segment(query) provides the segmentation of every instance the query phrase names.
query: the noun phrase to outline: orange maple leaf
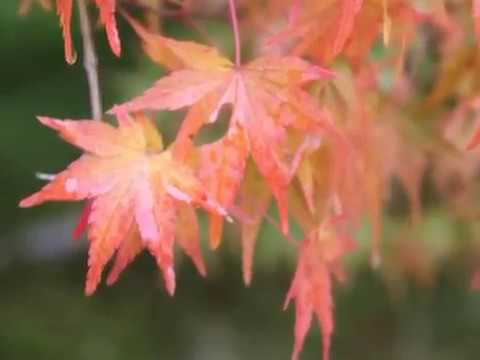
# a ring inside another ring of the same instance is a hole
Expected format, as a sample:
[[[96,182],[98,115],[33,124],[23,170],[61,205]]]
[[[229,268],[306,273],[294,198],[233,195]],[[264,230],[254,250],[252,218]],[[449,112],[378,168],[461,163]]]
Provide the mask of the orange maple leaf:
[[[64,41],[65,60],[70,64],[73,64],[76,60],[76,54],[73,48],[72,42],[71,29],[72,8],[73,4],[73,0],[56,0],[56,7],[62,29]]]
[[[38,118],[42,123],[58,131],[65,140],[83,149],[86,153],[58,175],[40,191],[21,201],[20,206],[29,207],[48,201],[80,200],[89,199],[91,206],[88,216],[88,235],[90,242],[86,291],[89,296],[94,292],[100,280],[103,268],[118,249],[117,258],[107,282],[112,284],[120,273],[144,247],[155,257],[158,265],[162,271],[168,293],[173,294],[175,287],[175,276],[173,268],[173,247],[175,239],[192,259],[201,274],[205,274],[205,267],[201,256],[198,239],[198,227],[193,205],[197,205],[218,216],[226,215],[225,211],[207,194],[205,187],[195,176],[193,170],[185,164],[173,158],[171,150],[163,148],[162,139],[151,120],[138,114],[135,119],[128,117],[120,118],[118,129],[101,121],[88,120],[78,121],[62,121],[45,117]]]
[[[111,48],[113,52],[116,56],[120,56],[121,52],[121,45],[117,28],[116,20],[115,16],[116,6],[116,0],[95,0],[97,6],[100,12],[100,19],[106,30],[108,40]]]
[[[290,20],[286,29],[279,34],[270,39],[270,43],[281,41],[290,38],[300,38],[300,42],[294,50],[294,54],[302,54],[309,51],[313,48],[317,49],[321,48],[321,54],[317,54],[316,58],[325,63],[337,56],[343,49],[352,33],[356,17],[362,6],[364,0],[328,0],[319,2],[314,0],[295,1],[291,12],[297,14],[294,16],[290,15]]]
[[[183,123],[178,136],[178,141],[180,148],[185,141],[194,136],[205,123],[214,122],[223,106],[230,103],[233,107],[230,122],[230,129],[237,128],[239,132],[244,132],[249,151],[242,154],[246,155],[251,154],[261,174],[267,181],[278,204],[283,232],[288,233],[288,222],[286,190],[298,164],[303,150],[309,146],[312,139],[327,133],[336,134],[334,126],[326,120],[316,103],[303,88],[313,81],[331,78],[332,73],[325,69],[311,64],[297,57],[280,57],[272,56],[259,58],[243,66],[235,66],[228,60],[209,47],[197,45],[192,48],[192,43],[172,40],[156,35],[149,36],[145,30],[141,30],[141,35],[145,42],[150,54],[155,60],[180,69],[161,79],[141,96],[111,110],[114,114],[147,110],[177,110],[189,106],[193,106]],[[162,51],[162,56],[151,55],[155,48]],[[200,53],[208,54],[208,62],[202,57]]]
[[[116,0],[94,0],[100,12],[100,18],[102,23],[106,29],[108,41],[113,52],[116,56],[120,56],[121,52],[121,45],[118,33],[115,16]],[[71,24],[73,0],[56,0],[57,13],[60,19],[60,23],[62,27],[65,47],[65,55],[66,61],[70,64],[74,63],[76,59],[76,55],[72,43],[71,28]]]
[[[354,63],[360,63],[368,54],[378,36],[382,34],[385,45],[394,42],[400,48],[404,48],[406,40],[411,37],[412,30],[419,17],[407,0],[304,0],[294,2],[293,16],[284,30],[270,39],[268,43],[273,44],[289,40],[295,40],[292,51],[293,55],[308,55],[321,64],[328,64],[342,53]]]

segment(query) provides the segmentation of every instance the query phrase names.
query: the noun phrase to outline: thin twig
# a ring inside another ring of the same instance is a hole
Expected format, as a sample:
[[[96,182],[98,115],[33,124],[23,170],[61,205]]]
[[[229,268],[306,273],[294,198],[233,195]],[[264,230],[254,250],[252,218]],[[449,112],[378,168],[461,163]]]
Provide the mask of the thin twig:
[[[187,7],[183,7],[177,10],[173,10],[165,9],[164,6],[154,7],[147,4],[143,4],[135,2],[131,2],[124,5],[134,7],[156,15],[164,19],[169,18],[183,23],[185,26],[190,28],[199,35],[202,40],[208,45],[214,47],[219,47],[213,39],[209,35],[205,28],[192,18],[192,13]],[[202,14],[195,14],[195,17],[197,20],[202,18]]]
[[[97,66],[98,62],[96,54],[94,41],[92,35],[91,26],[86,3],[86,0],[77,0],[79,15],[81,33],[83,45],[83,62],[87,77],[89,89],[90,101],[92,117],[95,120],[101,120],[103,111],[99,82]]]
[[[237,15],[236,7],[236,3],[235,0],[229,0],[230,18],[231,16],[232,27],[234,35],[235,49],[235,63],[237,67],[241,67],[241,45],[240,34]]]

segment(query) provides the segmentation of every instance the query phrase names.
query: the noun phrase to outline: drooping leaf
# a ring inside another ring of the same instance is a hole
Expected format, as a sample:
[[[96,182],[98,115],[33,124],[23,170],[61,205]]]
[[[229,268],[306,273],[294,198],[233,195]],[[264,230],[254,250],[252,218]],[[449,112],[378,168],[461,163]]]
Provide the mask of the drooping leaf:
[[[110,46],[115,55],[120,56],[121,52],[121,47],[115,16],[116,0],[95,0],[95,2],[100,11],[100,16],[102,24],[105,26]],[[65,48],[65,58],[68,64],[73,64],[76,60],[76,54],[72,42],[71,28],[72,12],[73,0],[56,0],[56,7],[63,33]]]
[[[105,27],[107,33],[107,37],[111,48],[113,52],[117,56],[121,56],[121,45],[119,37],[115,15],[116,7],[116,0],[95,0],[96,4],[99,9],[100,13],[100,18],[102,23]]]
[[[73,64],[76,60],[76,54],[72,44],[71,25],[72,12],[73,0],[56,0],[56,7],[63,33],[65,52],[65,59],[69,64]]]
[[[301,6],[297,5],[295,21],[290,21],[285,29],[270,39],[268,43],[273,44],[281,43],[291,39],[295,40],[292,51],[296,55],[309,55],[321,64],[328,64],[343,52],[355,65],[365,59],[377,38],[382,35],[385,45],[390,46],[395,39],[395,46],[401,47],[411,30],[410,23],[417,23],[417,14],[408,0],[327,0],[323,1],[309,0],[303,0]]]
[[[297,269],[286,299],[285,309],[291,301],[295,301],[295,311],[296,315],[295,328],[295,341],[292,360],[298,360],[307,334],[310,328],[313,315],[317,318],[322,332],[323,346],[323,359],[328,360],[330,356],[331,338],[334,328],[332,290],[332,277],[335,276],[342,281],[343,273],[340,260],[348,251],[352,250],[353,244],[350,239],[337,231],[333,221],[327,221],[318,228],[307,234],[305,240],[299,245],[299,255]]]

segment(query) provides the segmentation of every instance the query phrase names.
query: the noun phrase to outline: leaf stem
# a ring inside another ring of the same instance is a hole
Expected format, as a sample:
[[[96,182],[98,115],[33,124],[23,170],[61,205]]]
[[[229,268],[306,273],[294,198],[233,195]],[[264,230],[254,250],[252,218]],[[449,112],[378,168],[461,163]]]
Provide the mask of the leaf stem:
[[[240,33],[238,23],[237,13],[235,0],[229,0],[229,4],[230,14],[233,32],[234,33],[235,51],[235,61],[236,67],[240,67],[241,65],[241,44]]]
[[[95,120],[102,121],[102,102],[100,90],[97,66],[98,62],[94,42],[92,35],[91,26],[86,3],[86,0],[77,0],[79,15],[81,33],[83,45],[83,62],[86,73],[89,88],[90,102],[92,117]]]

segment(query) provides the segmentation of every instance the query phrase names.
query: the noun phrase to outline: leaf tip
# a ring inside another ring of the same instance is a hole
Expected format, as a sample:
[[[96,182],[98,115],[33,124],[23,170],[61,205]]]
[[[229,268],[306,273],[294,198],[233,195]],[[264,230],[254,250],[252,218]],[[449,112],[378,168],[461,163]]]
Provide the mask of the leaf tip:
[[[20,201],[18,205],[21,208],[27,208],[32,207],[40,203],[41,201],[37,193],[32,195],[27,197],[21,200]]]
[[[205,278],[207,276],[207,272],[205,264],[202,262],[198,262],[199,263],[195,264],[197,269],[197,270],[201,276]]]
[[[64,126],[63,121],[53,118],[46,116],[37,116],[37,120],[43,125],[50,128],[55,130],[59,130]]]
[[[250,287],[252,279],[252,274],[251,269],[244,269],[243,274],[243,278],[244,284],[246,287]]]
[[[107,286],[112,286],[118,281],[119,275],[120,275],[118,271],[113,272],[112,270],[108,275],[106,281]]]
[[[97,282],[89,280],[87,280],[87,281],[84,292],[86,296],[92,296],[95,292],[97,288]]]
[[[173,267],[170,266],[163,271],[163,275],[165,286],[166,289],[168,294],[173,297],[175,293],[176,287],[175,273]]]

